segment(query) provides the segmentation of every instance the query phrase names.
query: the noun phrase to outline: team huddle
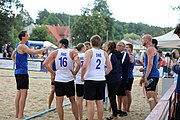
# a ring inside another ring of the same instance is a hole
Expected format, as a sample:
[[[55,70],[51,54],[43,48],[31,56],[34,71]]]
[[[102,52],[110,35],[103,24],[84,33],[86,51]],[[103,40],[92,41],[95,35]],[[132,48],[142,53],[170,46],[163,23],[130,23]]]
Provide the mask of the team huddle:
[[[60,119],[64,119],[64,112],[62,106],[65,94],[69,99],[72,106],[72,112],[77,120],[83,118],[82,114],[83,106],[83,99],[85,99],[87,103],[87,114],[88,120],[93,120],[95,111],[94,104],[96,104],[98,117],[99,120],[103,120],[103,114],[104,110],[103,101],[105,94],[105,87],[107,83],[109,102],[110,100],[110,109],[112,109],[112,115],[105,119],[117,119],[117,116],[127,116],[127,112],[129,112],[132,99],[131,96],[131,90],[134,78],[133,73],[135,62],[135,56],[132,54],[133,46],[132,44],[125,44],[121,42],[116,43],[112,41],[105,42],[101,48],[101,38],[97,35],[93,35],[90,40],[92,49],[85,50],[85,46],[83,43],[79,43],[76,48],[78,52],[68,48],[69,43],[67,39],[63,39],[59,41],[58,46],[58,50],[53,51],[46,59],[43,64],[50,73],[53,78],[52,81],[55,85],[56,101],[56,105]],[[144,56],[145,66],[145,73],[144,82],[147,87],[147,92],[150,91],[147,95],[148,101],[149,99],[151,110],[156,103],[157,98],[154,92],[159,78],[158,68],[156,62],[158,62],[157,57],[157,53],[153,46],[151,46],[152,38],[150,35],[145,35],[144,38],[143,45],[149,47],[150,54],[148,53]],[[152,63],[153,70],[149,69],[147,62]],[[54,61],[56,70],[53,70],[52,61]],[[154,80],[148,85],[147,83],[150,78]],[[116,96],[118,96],[118,104],[116,101]],[[149,57],[152,59],[148,61]],[[146,72],[149,74],[147,76]],[[77,99],[74,97],[77,96]]]
[[[109,120],[113,119],[116,120],[119,118],[116,116],[127,116],[127,112],[130,112],[130,108],[132,100],[131,91],[134,78],[133,74],[133,70],[136,62],[133,53],[133,44],[126,44],[126,45],[122,42],[118,42],[117,44],[113,41],[108,41],[103,44],[101,50],[101,38],[99,35],[95,35],[90,38],[90,43],[80,43],[75,47],[77,51],[68,48],[69,41],[65,38],[58,41],[58,49],[54,51],[47,57],[43,63],[46,69],[50,72],[51,76],[51,84],[53,89],[50,95],[54,96],[54,90],[56,95],[56,106],[60,120],[64,120],[64,115],[63,104],[64,96],[67,96],[71,102],[72,112],[76,120],[83,120],[83,100],[84,98],[87,106],[87,120],[93,120],[95,111],[94,105],[96,103],[98,120],[102,120],[104,111],[103,100],[105,96],[105,88],[107,85],[108,96],[110,103],[110,109],[113,113],[105,119]],[[28,117],[24,115],[24,110],[27,96],[27,92],[29,88],[28,61],[28,54],[33,54],[31,55],[42,53],[50,48],[51,46],[35,50],[29,48],[27,43],[29,38],[27,31],[22,31],[19,35],[20,42],[16,45],[16,49],[11,56],[16,66],[15,72],[14,72],[16,81],[17,89],[15,101],[16,113],[16,118],[20,119]],[[142,45],[147,49],[142,54],[140,62],[143,66],[143,75],[140,80],[140,84],[144,84],[146,92],[146,96],[150,106],[150,110],[154,110],[153,109],[157,103],[157,98],[156,87],[159,81],[158,60],[159,56],[156,47],[156,41],[153,45],[152,36],[147,34],[142,37]],[[180,92],[180,81],[178,76],[176,91],[177,93],[177,111],[179,110]],[[179,63],[174,63],[173,70],[175,73],[179,74],[180,66],[179,68]],[[178,24],[174,33],[180,37],[180,24]],[[50,108],[53,97],[50,97],[51,99],[48,107]]]

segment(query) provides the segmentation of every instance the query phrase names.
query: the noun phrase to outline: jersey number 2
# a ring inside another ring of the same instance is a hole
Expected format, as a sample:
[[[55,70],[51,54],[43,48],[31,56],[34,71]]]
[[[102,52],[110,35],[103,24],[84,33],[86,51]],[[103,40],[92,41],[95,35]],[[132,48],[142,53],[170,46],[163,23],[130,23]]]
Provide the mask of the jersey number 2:
[[[97,59],[96,62],[97,64],[96,69],[100,69],[101,60],[99,59]]]

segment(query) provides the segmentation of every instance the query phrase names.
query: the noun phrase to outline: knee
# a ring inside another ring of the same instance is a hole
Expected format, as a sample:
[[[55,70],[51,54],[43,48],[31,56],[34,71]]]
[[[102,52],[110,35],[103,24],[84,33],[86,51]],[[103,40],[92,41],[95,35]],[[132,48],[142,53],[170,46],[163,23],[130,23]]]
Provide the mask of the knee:
[[[75,97],[70,97],[69,99],[71,103],[77,102],[75,100]]]

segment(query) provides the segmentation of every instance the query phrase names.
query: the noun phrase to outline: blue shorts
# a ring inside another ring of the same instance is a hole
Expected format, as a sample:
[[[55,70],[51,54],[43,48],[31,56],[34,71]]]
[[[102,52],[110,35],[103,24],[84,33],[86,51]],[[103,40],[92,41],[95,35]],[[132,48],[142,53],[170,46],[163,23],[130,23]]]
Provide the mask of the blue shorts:
[[[178,75],[177,83],[176,88],[176,93],[179,94],[180,94],[180,79],[179,78],[180,76]]]

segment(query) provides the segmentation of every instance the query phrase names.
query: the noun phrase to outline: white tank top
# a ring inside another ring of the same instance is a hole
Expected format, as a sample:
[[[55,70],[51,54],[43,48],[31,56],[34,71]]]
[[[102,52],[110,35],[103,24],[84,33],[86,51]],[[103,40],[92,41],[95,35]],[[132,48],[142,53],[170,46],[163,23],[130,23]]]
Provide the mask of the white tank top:
[[[56,58],[55,59],[56,70],[55,81],[59,82],[63,82],[66,83],[71,81],[74,80],[74,77],[71,71],[69,70],[73,69],[73,66],[74,62],[70,57],[70,51],[72,50],[68,49],[58,49],[58,53]]]
[[[76,84],[83,84],[85,83],[81,81],[81,71],[84,61],[84,54],[86,53],[78,53],[78,56],[80,60],[81,64],[80,69],[77,74],[76,77]]]
[[[100,49],[98,49],[92,48],[91,51],[92,49],[92,54],[93,54],[89,64],[87,68],[87,70],[84,77],[84,80],[88,80],[99,81],[105,81],[105,72],[104,67],[105,69],[105,65],[106,59],[105,61],[104,51]]]

